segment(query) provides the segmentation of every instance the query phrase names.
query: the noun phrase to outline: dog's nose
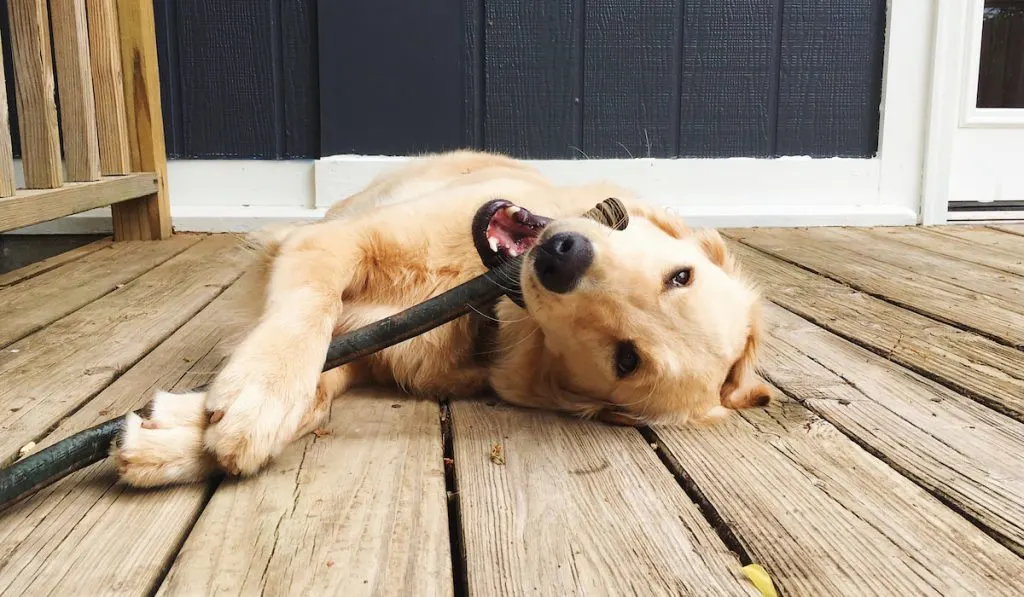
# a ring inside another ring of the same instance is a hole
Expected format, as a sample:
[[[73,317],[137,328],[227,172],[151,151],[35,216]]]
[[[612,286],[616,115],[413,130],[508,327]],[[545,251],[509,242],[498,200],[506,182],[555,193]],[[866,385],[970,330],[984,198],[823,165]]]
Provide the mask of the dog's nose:
[[[566,293],[574,289],[593,261],[593,245],[584,235],[572,232],[562,232],[553,235],[537,247],[534,268],[539,281],[547,290],[557,293]]]

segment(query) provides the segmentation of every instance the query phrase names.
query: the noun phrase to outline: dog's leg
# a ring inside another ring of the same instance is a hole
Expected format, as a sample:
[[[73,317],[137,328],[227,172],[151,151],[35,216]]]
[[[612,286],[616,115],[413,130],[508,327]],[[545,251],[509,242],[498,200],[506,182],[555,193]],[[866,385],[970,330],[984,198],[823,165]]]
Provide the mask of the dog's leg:
[[[355,265],[356,247],[337,242],[338,227],[327,223],[314,225],[296,232],[281,248],[272,265],[264,311],[257,325],[240,344],[212,384],[206,398],[209,419],[204,438],[205,447],[225,471],[235,474],[250,474],[257,471],[292,439],[314,404],[318,381],[334,328],[341,314],[343,293],[349,282]]]
[[[153,487],[173,484],[201,482],[217,469],[215,459],[204,449],[203,438],[207,427],[206,392],[180,394],[157,392],[142,416],[131,414],[127,416],[124,429],[110,452],[122,480],[135,487]],[[289,439],[297,439],[313,431],[323,422],[330,410],[330,402],[343,394],[357,379],[358,373],[352,364],[322,373],[320,377],[314,404],[304,415],[298,431]]]

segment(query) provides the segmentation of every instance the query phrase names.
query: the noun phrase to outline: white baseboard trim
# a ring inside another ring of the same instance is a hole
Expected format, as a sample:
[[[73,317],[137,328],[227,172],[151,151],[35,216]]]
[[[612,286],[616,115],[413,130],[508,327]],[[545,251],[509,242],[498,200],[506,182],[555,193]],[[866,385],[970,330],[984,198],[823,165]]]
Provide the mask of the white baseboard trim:
[[[728,208],[672,208],[673,212],[680,214],[694,227],[798,227],[825,226],[903,226],[916,224],[917,216],[912,210],[879,206],[838,206],[809,210],[804,206],[779,206],[768,209],[764,206],[740,206]],[[326,212],[325,208],[254,206],[172,206],[172,223],[176,232],[249,232],[274,223],[320,220]],[[16,231],[21,234],[109,234],[112,230],[108,207],[106,210],[96,210]]]
[[[742,158],[708,160],[674,159],[584,160],[548,160],[531,162],[558,183],[567,184],[609,179],[653,202],[682,214],[695,226],[731,227],[768,226],[860,226],[911,225],[917,223],[917,204],[913,199],[881,191],[879,159],[817,159],[794,157],[769,160]],[[364,188],[375,176],[410,158],[379,156],[334,156],[318,160],[265,161],[249,160],[173,160],[168,165],[173,227],[178,231],[245,232],[276,222],[320,219],[328,206]],[[32,234],[111,233],[110,208],[103,208],[22,229],[11,233]]]

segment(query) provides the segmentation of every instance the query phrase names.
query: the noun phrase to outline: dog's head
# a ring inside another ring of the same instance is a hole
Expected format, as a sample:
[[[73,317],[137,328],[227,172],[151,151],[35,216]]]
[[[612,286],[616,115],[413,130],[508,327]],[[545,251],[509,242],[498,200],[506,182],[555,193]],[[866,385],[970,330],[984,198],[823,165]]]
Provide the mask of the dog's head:
[[[742,277],[722,238],[714,231],[691,231],[679,218],[638,205],[630,205],[630,225],[619,231],[583,218],[537,221],[509,211],[534,227],[503,229],[500,215],[488,242],[500,253],[510,247],[513,253],[525,254],[520,279],[526,314],[506,300],[499,307],[501,345],[491,380],[496,391],[508,401],[524,405],[568,411],[621,424],[641,424],[662,420],[702,420],[718,418],[730,410],[764,405],[770,400],[770,389],[756,376],[755,365],[760,332],[759,296]]]

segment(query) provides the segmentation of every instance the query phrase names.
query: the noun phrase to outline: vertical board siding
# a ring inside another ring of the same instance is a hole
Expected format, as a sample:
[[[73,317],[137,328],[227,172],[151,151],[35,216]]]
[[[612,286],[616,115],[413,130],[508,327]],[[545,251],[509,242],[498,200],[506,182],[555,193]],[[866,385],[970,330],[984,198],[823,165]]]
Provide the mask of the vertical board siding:
[[[782,48],[778,108],[778,139],[776,151],[777,155],[809,155],[813,157],[855,157],[874,155],[877,146],[879,117],[880,87],[883,48],[882,37],[885,20],[884,5],[876,0],[844,0],[835,3],[818,0],[784,0],[782,24]]]
[[[722,157],[770,157],[787,155],[870,157],[877,149],[886,0],[467,0],[343,2],[333,0],[153,0],[156,13],[163,114],[168,155],[173,158],[309,158],[340,153],[404,155],[462,147],[489,149],[525,158]],[[19,127],[11,76],[7,77],[13,150],[20,157]],[[0,19],[4,66],[13,73],[7,19]]]
[[[679,26],[682,6],[680,0],[587,0],[584,31],[582,152],[588,156],[617,157],[670,157],[676,155],[679,111],[679,63],[682,34]]]
[[[580,114],[582,104],[580,48],[583,18],[581,0],[485,0],[484,92],[486,116],[484,123],[485,147],[490,150],[534,158],[580,157]]]
[[[323,153],[408,154],[462,147],[465,135],[463,99],[465,82],[463,68],[464,29],[462,0],[434,0],[430,1],[390,0],[356,1],[321,0],[319,5],[320,55],[321,141]]]
[[[318,155],[318,118],[316,12],[316,0],[154,0],[157,16],[162,95],[170,100],[163,103],[170,157],[211,158],[281,158],[314,157]]]
[[[684,2],[679,143],[679,155],[683,157],[714,158],[742,156],[747,157],[768,157],[772,154],[774,90],[777,67],[777,11],[780,0],[687,0]]]

